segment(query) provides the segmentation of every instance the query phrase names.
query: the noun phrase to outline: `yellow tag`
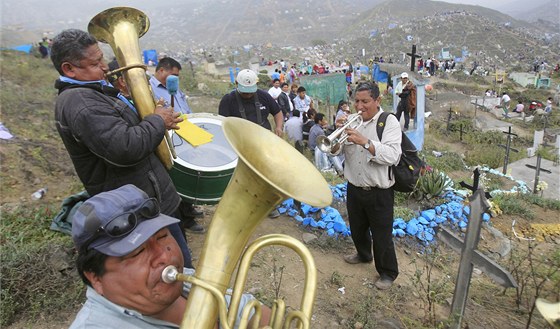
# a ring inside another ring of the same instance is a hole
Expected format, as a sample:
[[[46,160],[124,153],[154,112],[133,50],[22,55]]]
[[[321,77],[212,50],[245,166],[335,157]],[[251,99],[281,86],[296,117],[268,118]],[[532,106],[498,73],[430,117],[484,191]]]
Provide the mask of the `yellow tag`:
[[[211,142],[213,138],[212,134],[194,124],[188,120],[186,115],[182,115],[183,121],[178,124],[179,128],[176,132],[179,136],[188,142],[193,146],[198,146],[207,143]]]

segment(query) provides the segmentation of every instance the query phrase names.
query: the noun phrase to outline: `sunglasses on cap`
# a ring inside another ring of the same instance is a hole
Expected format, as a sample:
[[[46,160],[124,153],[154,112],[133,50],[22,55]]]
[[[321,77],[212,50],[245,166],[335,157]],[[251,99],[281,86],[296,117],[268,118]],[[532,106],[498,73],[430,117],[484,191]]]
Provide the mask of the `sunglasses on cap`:
[[[92,237],[83,244],[83,250],[89,250],[92,243],[101,236],[104,235],[114,238],[122,237],[132,232],[141,221],[152,219],[156,217],[160,214],[160,208],[156,198],[149,198],[143,202],[140,206],[132,210],[118,215],[107,222],[107,224],[101,226],[94,232]]]

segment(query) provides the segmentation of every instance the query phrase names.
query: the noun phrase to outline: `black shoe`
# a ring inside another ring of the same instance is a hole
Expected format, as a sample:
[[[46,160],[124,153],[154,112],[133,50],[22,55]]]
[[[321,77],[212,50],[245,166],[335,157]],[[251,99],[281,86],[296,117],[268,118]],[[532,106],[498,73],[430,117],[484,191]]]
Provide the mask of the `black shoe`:
[[[193,221],[193,223],[189,226],[184,228],[188,231],[192,233],[198,234],[202,234],[205,233],[205,228],[201,225]]]
[[[193,206],[192,206],[188,214],[186,214],[192,217],[203,217],[204,214],[203,211],[197,209],[197,207]]]

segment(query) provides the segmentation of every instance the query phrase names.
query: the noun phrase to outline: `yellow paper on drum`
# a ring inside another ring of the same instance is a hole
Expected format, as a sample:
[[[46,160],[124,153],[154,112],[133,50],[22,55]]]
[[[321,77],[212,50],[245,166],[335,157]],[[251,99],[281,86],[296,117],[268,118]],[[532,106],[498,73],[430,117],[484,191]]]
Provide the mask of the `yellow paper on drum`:
[[[176,132],[182,138],[193,146],[197,146],[202,145],[208,143],[212,141],[213,135],[210,133],[194,124],[187,119],[186,116],[183,116],[184,121],[183,121],[178,124],[179,128]]]

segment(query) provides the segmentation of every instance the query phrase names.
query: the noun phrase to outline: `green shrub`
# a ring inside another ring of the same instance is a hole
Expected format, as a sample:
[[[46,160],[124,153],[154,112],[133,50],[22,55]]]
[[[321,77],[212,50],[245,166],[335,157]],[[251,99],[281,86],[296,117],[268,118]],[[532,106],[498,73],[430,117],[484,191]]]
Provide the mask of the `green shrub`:
[[[499,194],[492,198],[492,201],[499,206],[502,211],[504,215],[517,215],[527,219],[533,219],[535,215],[533,211],[527,207],[527,203],[524,199],[523,195],[517,194]]]
[[[48,314],[55,316],[59,311],[75,309],[83,299],[84,286],[79,277],[74,267],[74,257],[72,243],[69,236],[49,230],[50,221],[53,215],[48,206],[38,204],[34,206],[25,205],[12,208],[2,206],[2,229],[3,245],[0,253],[2,261],[0,265],[2,287],[0,304],[2,311],[0,318],[0,324],[5,327],[20,317],[35,318],[45,314],[45,310],[49,310]]]

